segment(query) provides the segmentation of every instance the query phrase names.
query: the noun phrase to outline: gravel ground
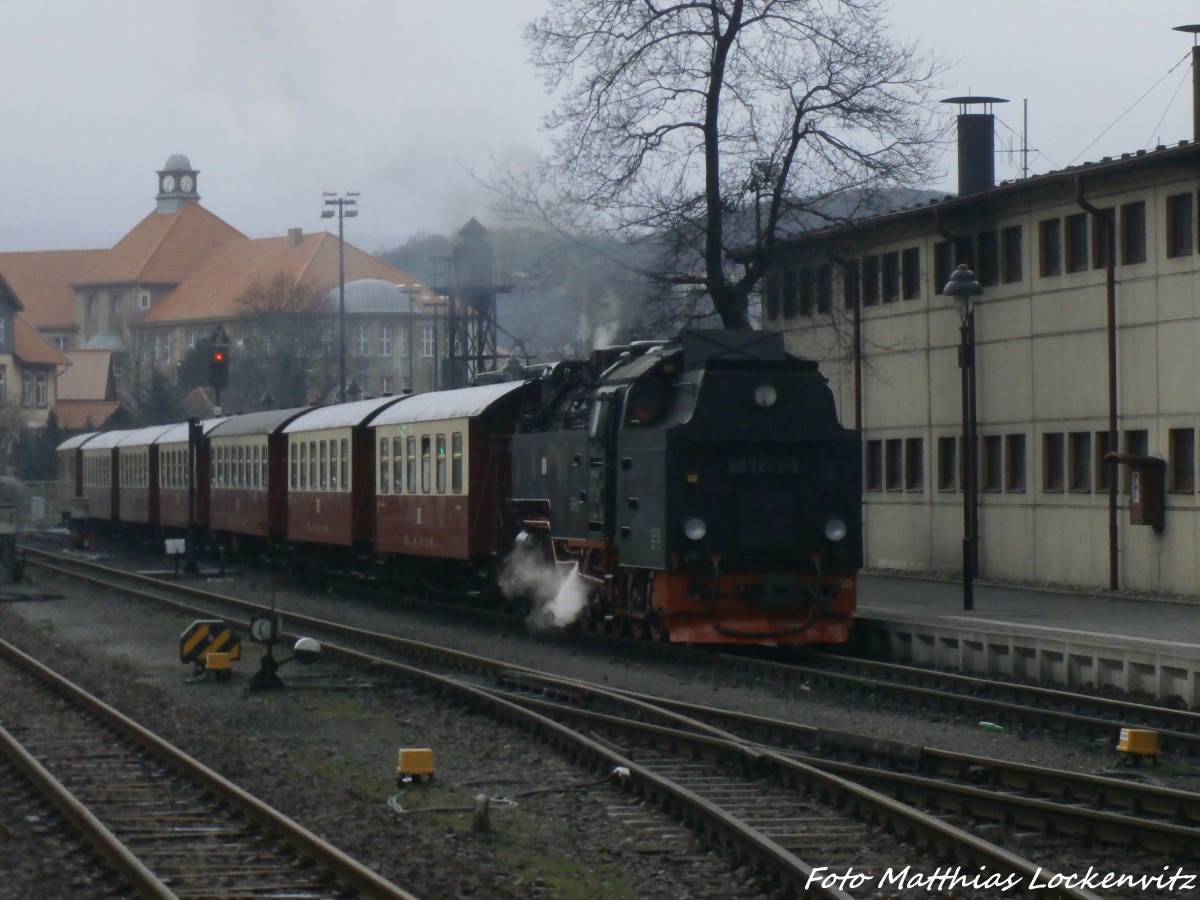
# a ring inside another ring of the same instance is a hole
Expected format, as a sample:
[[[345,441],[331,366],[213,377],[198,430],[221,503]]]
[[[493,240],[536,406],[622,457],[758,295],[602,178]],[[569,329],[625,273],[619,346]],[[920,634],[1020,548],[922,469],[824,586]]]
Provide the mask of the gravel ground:
[[[6,638],[41,654],[58,668],[230,777],[422,898],[765,897],[756,885],[701,848],[687,848],[688,833],[673,828],[604,781],[604,773],[584,772],[529,744],[524,735],[404,687],[381,688],[326,664],[283,667],[286,690],[247,694],[241,689],[256,667],[260,649],[249,642],[230,682],[194,681],[178,659],[178,638],[189,622],[162,610],[61,584],[34,571],[38,583],[3,592],[0,625]],[[1111,744],[1069,743],[1036,733],[1021,741],[1015,734],[980,731],[975,722],[860,705],[849,709],[845,698],[798,685],[793,691],[747,681],[716,683],[716,672],[703,666],[682,669],[635,662],[575,644],[459,627],[356,603],[339,604],[336,594],[286,590],[250,573],[213,588],[260,600],[273,594],[281,610],[325,614],[337,603],[339,617],[370,627],[587,680],[902,741],[1085,771],[1101,770],[1114,762]],[[431,747],[438,778],[409,786],[394,797],[396,752],[403,747]],[[470,808],[477,793],[516,800],[493,802],[490,832],[474,832]],[[49,897],[16,883],[0,881],[0,897]],[[631,820],[658,819],[654,841]]]

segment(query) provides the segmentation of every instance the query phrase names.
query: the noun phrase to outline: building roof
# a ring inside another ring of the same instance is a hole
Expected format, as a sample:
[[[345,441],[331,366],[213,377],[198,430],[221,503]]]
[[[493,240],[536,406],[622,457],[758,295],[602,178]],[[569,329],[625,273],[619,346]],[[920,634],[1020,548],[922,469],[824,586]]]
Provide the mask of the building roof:
[[[183,202],[178,210],[168,213],[152,212],[73,281],[75,287],[110,284],[174,285],[183,281],[218,247],[229,242],[244,239],[244,235],[194,201]]]
[[[1175,146],[1160,145],[1153,150],[1124,153],[1118,158],[1109,157],[1019,179],[1011,180],[971,193],[945,196],[905,208],[894,209],[871,216],[839,222],[797,236],[780,239],[780,248],[803,246],[818,239],[822,241],[838,236],[853,235],[860,229],[902,223],[907,224],[925,218],[935,221],[959,213],[974,217],[983,206],[1043,192],[1073,192],[1078,183],[1085,185],[1096,179],[1135,177],[1174,167],[1183,172],[1191,172],[1200,160],[1200,142],[1181,140]]]
[[[109,401],[114,399],[114,387],[111,369],[112,352],[107,350],[64,350],[64,354],[71,366],[57,376],[57,397],[60,403],[64,401]]]
[[[23,313],[17,312],[14,318],[14,355],[23,363],[29,365],[45,365],[70,366],[69,360],[43,336],[26,317]]]
[[[105,254],[105,250],[69,250],[55,251],[0,252],[0,272],[22,304],[31,322],[38,328],[44,330],[72,330],[76,329],[73,282]]]
[[[235,302],[253,283],[266,281],[281,273],[297,284],[308,280],[324,291],[338,284],[338,238],[325,232],[304,235],[295,233],[282,237],[231,241],[216,249],[182,284],[152,307],[139,321],[148,325],[232,319],[241,315]],[[419,284],[412,276],[346,243],[344,250],[345,280],[372,279],[398,284]]]
[[[121,407],[120,401],[65,401],[59,400],[55,407],[56,420],[59,428],[66,430],[72,430],[84,428],[103,428]]]

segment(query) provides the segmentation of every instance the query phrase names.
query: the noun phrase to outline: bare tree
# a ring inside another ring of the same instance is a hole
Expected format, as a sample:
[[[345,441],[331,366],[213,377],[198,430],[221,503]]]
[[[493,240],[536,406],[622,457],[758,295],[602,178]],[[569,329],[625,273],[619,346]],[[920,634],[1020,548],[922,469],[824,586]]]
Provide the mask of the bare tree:
[[[254,282],[234,301],[241,344],[230,355],[231,372],[227,408],[255,409],[268,390],[282,407],[301,406],[331,389],[334,381],[329,342],[332,314],[327,302],[327,290],[309,281],[296,282],[282,272],[268,279]]]
[[[550,10],[525,29],[533,60],[559,99],[546,124],[556,137],[552,154],[531,173],[500,172],[494,185],[514,211],[555,223],[566,233],[582,226],[637,240],[652,238],[659,258],[651,273],[685,314],[697,298],[707,298],[725,328],[750,328],[749,298],[770,265],[778,241],[830,218],[826,201],[830,196],[925,182],[932,173],[933,120],[928,98],[942,63],[886,36],[883,0],[550,0]]]

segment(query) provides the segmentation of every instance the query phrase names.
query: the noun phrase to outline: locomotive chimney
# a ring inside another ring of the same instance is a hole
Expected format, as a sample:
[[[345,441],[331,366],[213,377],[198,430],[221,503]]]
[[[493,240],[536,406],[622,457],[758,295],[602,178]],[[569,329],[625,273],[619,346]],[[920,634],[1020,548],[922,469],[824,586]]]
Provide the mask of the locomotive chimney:
[[[941,102],[959,104],[959,112],[957,120],[958,144],[958,194],[962,196],[986,190],[995,186],[994,117],[991,107],[996,103],[1009,102],[1004,98],[970,95],[949,98]],[[971,106],[983,106],[984,112],[967,112]]]
[[[1193,142],[1200,142],[1200,48],[1197,44],[1196,36],[1200,33],[1200,25],[1185,25],[1176,27],[1172,30],[1193,34],[1192,60],[1193,118]]]

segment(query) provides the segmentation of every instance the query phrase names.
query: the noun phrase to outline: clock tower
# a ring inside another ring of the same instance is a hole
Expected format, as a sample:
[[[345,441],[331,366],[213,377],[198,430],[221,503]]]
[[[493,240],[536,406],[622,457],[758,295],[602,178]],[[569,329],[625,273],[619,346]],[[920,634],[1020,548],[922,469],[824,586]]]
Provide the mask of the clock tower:
[[[181,154],[172,154],[168,159],[163,169],[158,171],[157,213],[176,212],[186,200],[200,200],[197,190],[198,171],[193,169],[187,157]]]

